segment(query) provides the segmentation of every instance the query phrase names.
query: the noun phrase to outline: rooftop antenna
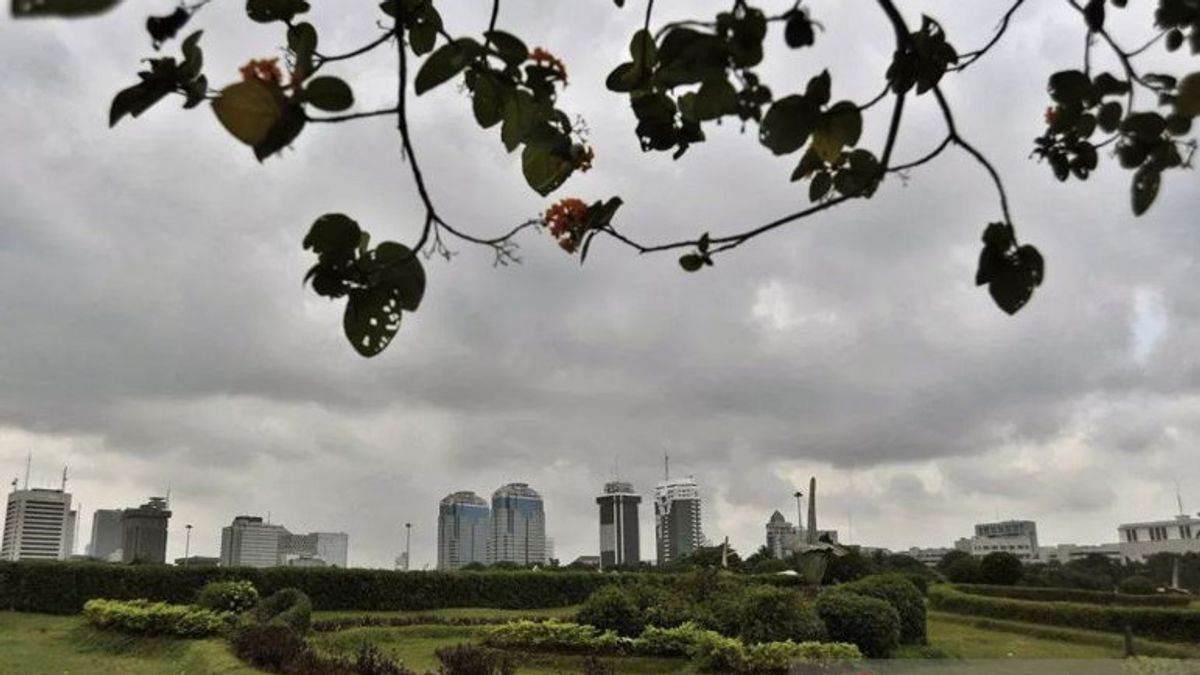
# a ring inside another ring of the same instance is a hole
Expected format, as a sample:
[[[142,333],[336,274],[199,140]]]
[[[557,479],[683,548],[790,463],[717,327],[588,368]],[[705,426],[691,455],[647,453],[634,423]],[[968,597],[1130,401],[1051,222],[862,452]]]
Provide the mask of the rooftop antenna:
[[[62,476],[61,490],[65,493],[66,491],[66,487],[68,480],[68,468],[64,465]]]
[[[670,479],[669,468],[669,455],[666,453],[664,453],[664,467],[665,479],[668,480]]]
[[[165,496],[165,505],[167,509],[170,509],[170,504],[171,486],[168,482],[168,484]]]
[[[1179,511],[1177,512],[1181,515],[1186,515],[1183,505],[1181,496],[1180,487],[1178,480],[1175,481],[1177,503]]]
[[[31,468],[32,453],[30,449],[27,455],[27,460],[24,477],[24,485],[23,489],[28,490],[29,488],[29,480]]]
[[[19,483],[19,479],[16,477],[14,477],[11,483],[12,489],[15,492]]]

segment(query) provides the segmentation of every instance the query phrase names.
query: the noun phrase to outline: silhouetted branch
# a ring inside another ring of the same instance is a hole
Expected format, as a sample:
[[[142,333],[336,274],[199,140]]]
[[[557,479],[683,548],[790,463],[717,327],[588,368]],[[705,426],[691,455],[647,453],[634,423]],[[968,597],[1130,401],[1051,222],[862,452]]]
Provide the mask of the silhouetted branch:
[[[318,62],[317,66],[330,62],[334,62],[353,58],[366,53],[386,43],[395,35],[400,35],[401,28],[397,25],[396,29],[387,31],[375,40],[362,47],[347,53],[335,55],[325,55],[318,53],[314,54]]]
[[[1019,8],[1024,2],[1024,0],[1016,0],[1002,18],[992,38],[980,49],[961,54],[959,63],[948,69],[954,71],[962,71],[979,59],[998,43],[1008,28],[1012,17]]]
[[[324,123],[332,123],[343,122],[357,119],[397,114],[399,110],[398,106],[390,108],[365,112],[351,113],[343,115],[318,117],[306,116],[307,122]]]
[[[956,138],[952,135],[947,135],[934,150],[916,160],[888,168],[887,172],[897,173],[905,171],[922,165],[931,161],[943,152]]]

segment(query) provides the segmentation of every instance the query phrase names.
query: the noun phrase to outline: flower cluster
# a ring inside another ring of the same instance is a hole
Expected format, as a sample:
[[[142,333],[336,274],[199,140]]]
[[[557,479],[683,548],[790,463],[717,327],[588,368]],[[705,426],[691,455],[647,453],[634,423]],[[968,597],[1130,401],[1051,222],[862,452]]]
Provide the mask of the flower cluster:
[[[579,245],[586,227],[588,212],[587,206],[582,200],[575,198],[565,198],[549,208],[544,215],[544,220],[551,234],[562,248],[569,254],[573,254]]]
[[[277,84],[281,84],[282,74],[278,66],[278,58],[273,58],[269,59],[256,59],[252,60],[242,67],[239,70],[244,80],[257,79]]]
[[[593,148],[589,145],[575,145],[572,151],[574,168],[582,172],[586,172],[591,169],[595,155]]]
[[[566,85],[567,81],[567,74],[565,64],[558,58],[548,51],[540,47],[536,47],[532,51],[529,58],[539,65],[546,67],[555,73],[556,77]]]

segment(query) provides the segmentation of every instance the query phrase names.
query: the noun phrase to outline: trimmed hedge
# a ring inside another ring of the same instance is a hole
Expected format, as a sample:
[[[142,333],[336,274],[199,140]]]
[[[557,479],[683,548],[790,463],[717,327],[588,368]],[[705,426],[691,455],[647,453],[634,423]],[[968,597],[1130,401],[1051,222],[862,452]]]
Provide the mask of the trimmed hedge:
[[[838,588],[886,601],[897,610],[900,620],[900,642],[906,644],[922,644],[926,642],[927,628],[926,610],[924,596],[905,574],[883,574],[866,577],[857,581],[844,584]]]
[[[894,607],[887,601],[836,588],[822,593],[818,598],[816,605],[817,612],[824,622],[830,639],[854,644],[868,658],[888,658],[898,645],[900,638],[900,616]]]
[[[993,618],[1121,633],[1127,623],[1131,626],[1134,636],[1178,642],[1200,642],[1200,611],[1180,608],[1113,606],[1064,602],[1043,602],[970,594],[946,585],[930,588],[929,599],[931,608],[942,611]]]
[[[90,624],[101,629],[118,631],[135,635],[163,635],[187,638],[202,638],[218,633],[231,625],[233,617],[232,613],[215,611],[190,605],[178,605],[142,600],[123,601],[100,599],[94,599],[87,602],[83,609],[83,617]]]
[[[197,594],[195,604],[208,609],[238,613],[247,611],[255,607],[259,601],[259,595],[253,584],[247,581],[220,581],[207,583]]]
[[[1139,606],[1152,607],[1187,607],[1192,600],[1189,596],[1166,594],[1144,595],[1064,588],[990,585],[978,584],[955,584],[955,588],[966,593],[985,596],[1047,602],[1068,602],[1103,605]]]
[[[294,588],[285,588],[260,601],[254,613],[255,619],[261,623],[283,624],[302,635],[309,630],[311,622],[312,605],[310,600],[304,592]]]

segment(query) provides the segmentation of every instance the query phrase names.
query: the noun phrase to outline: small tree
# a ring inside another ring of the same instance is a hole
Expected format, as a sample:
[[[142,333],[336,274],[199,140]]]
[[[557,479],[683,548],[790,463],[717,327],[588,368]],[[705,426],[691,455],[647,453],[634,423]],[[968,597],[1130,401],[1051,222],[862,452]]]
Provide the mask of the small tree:
[[[982,583],[1001,585],[1015,585],[1023,576],[1023,566],[1019,558],[1011,553],[1003,551],[994,551],[984,556],[979,564],[979,575]]]

